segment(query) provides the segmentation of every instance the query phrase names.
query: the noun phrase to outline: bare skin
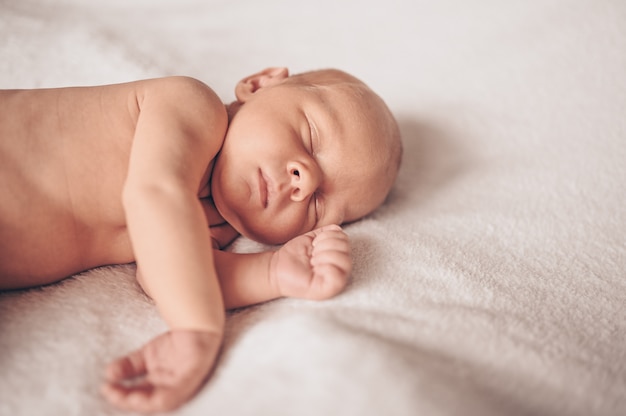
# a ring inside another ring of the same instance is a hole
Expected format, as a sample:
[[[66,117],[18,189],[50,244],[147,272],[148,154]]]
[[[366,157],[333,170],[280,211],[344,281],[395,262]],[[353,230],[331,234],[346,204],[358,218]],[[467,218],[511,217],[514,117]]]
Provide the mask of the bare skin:
[[[122,409],[145,412],[175,408],[192,396],[203,383],[208,374],[198,369],[210,371],[219,352],[221,338],[209,332],[180,331],[172,330],[158,337],[138,350],[113,362],[107,367],[105,376],[108,382],[103,386],[103,393],[113,404]],[[270,260],[268,279],[260,284],[258,273],[249,273],[250,267],[273,253],[258,253],[245,255],[243,261],[233,261],[234,253],[216,252],[217,263],[226,266],[217,270],[229,276],[241,276],[245,278],[233,278],[223,282],[224,297],[232,302],[232,306],[245,306],[281,296],[288,296],[320,300],[336,295],[344,288],[351,266],[349,255],[342,256],[342,261],[331,263],[324,259],[338,250],[349,254],[349,245],[344,233],[338,226],[329,226],[297,237],[275,252]]]
[[[264,92],[275,86],[278,102],[310,103],[306,120],[323,133],[358,125],[359,110],[349,111],[346,120],[328,116],[333,102],[343,105],[347,95],[302,95],[296,87],[282,88],[288,73],[283,69],[269,69],[243,80],[237,87],[238,102],[228,112],[212,90],[195,79],[175,77],[96,87],[31,90],[0,90],[0,188],[4,193],[0,207],[0,289],[24,288],[51,283],[101,265],[137,262],[137,281],[154,300],[170,331],[108,366],[103,392],[110,402],[123,409],[147,412],[175,409],[194,395],[214,367],[222,340],[225,308],[241,307],[285,296],[318,299],[333,297],[345,287],[351,268],[349,240],[337,224],[363,216],[380,204],[391,184],[390,175],[365,175],[360,166],[381,153],[378,149],[353,151],[355,145],[362,147],[363,130],[344,140],[315,138],[320,154],[314,154],[301,136],[302,110],[292,111],[295,116],[274,122],[272,113],[254,121],[253,112],[234,116],[243,107],[272,109]],[[244,151],[246,128],[252,121],[259,128],[278,129],[274,143],[266,142],[264,147],[274,146],[280,153],[268,153],[265,164],[252,166]],[[220,251],[240,233],[262,241],[284,244],[279,250],[252,254],[237,254]],[[264,218],[260,228],[253,223],[259,215],[281,218],[272,229]],[[248,169],[252,174],[231,185],[229,176]],[[228,137],[227,126],[237,119],[239,128]],[[220,181],[212,182],[215,170],[219,172]],[[286,168],[275,169],[280,159]],[[318,102],[329,102],[329,106],[312,105]],[[304,133],[310,143],[313,133]],[[225,148],[225,139],[234,144]],[[286,225],[280,233],[272,231]]]
[[[139,109],[134,99],[136,83],[106,88],[66,89],[17,91],[0,91],[0,164],[2,168],[0,186],[4,191],[3,202],[0,206],[0,224],[2,235],[0,242],[0,270],[3,288],[27,287],[50,283],[80,271],[104,264],[126,263],[134,261],[120,195],[126,179],[128,160]],[[37,262],[25,262],[25,259],[37,259]]]

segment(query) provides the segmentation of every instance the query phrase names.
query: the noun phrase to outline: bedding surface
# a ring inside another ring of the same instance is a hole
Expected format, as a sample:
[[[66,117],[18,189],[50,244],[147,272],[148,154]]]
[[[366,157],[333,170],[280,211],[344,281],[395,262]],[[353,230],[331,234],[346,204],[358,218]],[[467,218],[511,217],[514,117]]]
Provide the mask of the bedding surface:
[[[102,84],[175,74],[195,76],[212,86],[226,102],[233,100],[236,81],[268,66],[288,66],[292,72],[329,67],[341,68],[364,80],[385,99],[397,118],[403,134],[404,158],[399,177],[386,203],[371,216],[345,227],[353,246],[354,272],[345,293],[325,302],[284,299],[229,312],[222,354],[214,374],[196,397],[174,415],[624,415],[626,411],[626,3],[620,0],[470,1],[268,1],[140,0],[134,1],[0,0],[0,89]],[[134,279],[134,265],[99,268],[46,287],[0,294],[0,415],[122,415],[98,395],[105,363],[139,346],[167,328]],[[264,249],[260,245],[240,237],[230,249],[242,252]]]

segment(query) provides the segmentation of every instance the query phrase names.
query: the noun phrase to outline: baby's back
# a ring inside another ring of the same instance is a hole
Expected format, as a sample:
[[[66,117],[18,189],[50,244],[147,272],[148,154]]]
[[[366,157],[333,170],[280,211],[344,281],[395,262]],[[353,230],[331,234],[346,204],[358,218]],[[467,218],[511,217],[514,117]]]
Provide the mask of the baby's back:
[[[138,82],[101,87],[25,90],[0,90],[0,245],[0,288],[32,286],[57,280],[68,275],[99,265],[132,261],[132,254],[126,230],[121,199],[121,192],[126,173],[132,138],[138,115],[137,94]]]

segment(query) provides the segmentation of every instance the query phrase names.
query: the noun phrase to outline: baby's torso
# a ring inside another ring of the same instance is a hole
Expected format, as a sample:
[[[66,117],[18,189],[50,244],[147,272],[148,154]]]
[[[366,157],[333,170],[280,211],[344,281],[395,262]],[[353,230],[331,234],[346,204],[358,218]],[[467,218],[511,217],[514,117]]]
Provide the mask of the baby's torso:
[[[50,282],[86,269],[106,264],[128,263],[134,260],[121,200],[133,136],[139,112],[136,83],[100,87],[12,91],[0,91],[0,230],[0,287],[30,286]],[[208,166],[205,181],[209,180],[211,166]]]

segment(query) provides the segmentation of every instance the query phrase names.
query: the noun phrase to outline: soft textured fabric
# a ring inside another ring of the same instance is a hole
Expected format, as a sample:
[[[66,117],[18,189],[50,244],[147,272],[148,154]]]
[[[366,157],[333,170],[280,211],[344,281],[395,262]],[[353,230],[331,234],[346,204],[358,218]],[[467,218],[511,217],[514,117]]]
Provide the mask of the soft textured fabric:
[[[236,80],[268,66],[286,65],[294,72],[336,66],[362,78],[387,101],[401,125],[405,151],[400,176],[386,204],[367,218],[345,227],[353,242],[354,273],[346,292],[326,302],[283,299],[229,313],[223,351],[214,375],[193,401],[175,413],[184,415],[618,415],[626,413],[626,8],[622,0],[462,1],[266,1],[144,0],[140,1],[0,0],[0,89],[100,84],[177,74],[194,76],[210,84],[226,102],[233,99]],[[131,265],[97,269],[44,288],[0,294],[0,415],[121,415],[101,398],[98,391],[105,363],[166,330],[152,302],[140,291]],[[245,252],[263,247],[241,238],[232,249]]]

